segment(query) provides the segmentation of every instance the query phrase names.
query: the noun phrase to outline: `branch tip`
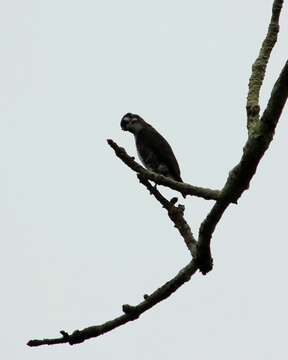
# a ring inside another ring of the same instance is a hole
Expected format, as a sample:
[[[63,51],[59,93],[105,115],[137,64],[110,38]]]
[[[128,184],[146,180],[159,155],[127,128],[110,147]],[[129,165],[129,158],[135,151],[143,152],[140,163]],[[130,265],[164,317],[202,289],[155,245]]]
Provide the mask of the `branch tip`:
[[[60,333],[66,341],[67,340],[68,340],[70,336],[69,335],[66,331],[62,330],[61,329]]]
[[[176,204],[178,202],[178,198],[177,197],[173,197],[170,201],[170,203],[172,206]]]
[[[42,341],[38,340],[31,340],[27,342],[27,346],[32,347],[36,347],[42,345]]]

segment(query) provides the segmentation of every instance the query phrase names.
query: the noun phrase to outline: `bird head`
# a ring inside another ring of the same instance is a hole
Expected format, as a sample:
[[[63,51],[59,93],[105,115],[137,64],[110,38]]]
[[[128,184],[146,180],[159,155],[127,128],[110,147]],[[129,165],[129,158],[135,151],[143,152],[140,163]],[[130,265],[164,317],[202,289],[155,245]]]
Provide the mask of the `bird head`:
[[[140,116],[135,114],[129,113],[128,113],[122,117],[120,125],[122,129],[122,130],[131,132],[132,133],[135,135],[139,133],[142,129],[148,125]]]

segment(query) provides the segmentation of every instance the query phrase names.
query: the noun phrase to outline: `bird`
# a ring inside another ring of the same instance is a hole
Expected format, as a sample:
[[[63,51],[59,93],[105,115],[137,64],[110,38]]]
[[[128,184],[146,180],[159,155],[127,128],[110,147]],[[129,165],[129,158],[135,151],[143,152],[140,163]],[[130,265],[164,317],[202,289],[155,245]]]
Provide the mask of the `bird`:
[[[179,165],[171,147],[165,138],[152,126],[141,117],[138,114],[128,113],[122,117],[120,125],[122,130],[130,132],[134,135],[137,152],[141,162],[147,169],[172,179],[179,182],[183,182],[180,171]],[[185,197],[185,193],[181,195]]]

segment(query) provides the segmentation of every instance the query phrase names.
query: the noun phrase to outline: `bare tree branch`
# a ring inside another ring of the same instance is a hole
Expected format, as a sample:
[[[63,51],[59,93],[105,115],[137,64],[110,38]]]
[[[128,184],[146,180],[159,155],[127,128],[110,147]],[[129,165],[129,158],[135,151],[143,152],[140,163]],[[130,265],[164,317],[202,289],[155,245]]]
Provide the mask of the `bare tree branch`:
[[[247,127],[249,131],[251,125],[259,120],[260,107],[259,104],[259,96],[265,75],[266,70],[269,59],[272,51],[276,43],[279,30],[279,20],[282,7],[284,0],[274,0],[272,10],[272,14],[266,37],[263,42],[260,52],[256,60],[252,66],[252,73],[250,78],[248,87],[249,89],[247,99],[247,103],[246,107],[247,113]]]
[[[194,259],[197,254],[197,242],[194,237],[192,233],[191,229],[184,217],[184,211],[185,209],[183,205],[174,206],[177,202],[177,198],[173,198],[169,201],[155,188],[157,187],[152,186],[146,178],[142,175],[138,174],[138,179],[148,190],[162,205],[167,211],[169,218],[173,221],[174,225],[178,230],[183,238],[187,247],[191,254]]]
[[[124,314],[114,319],[99,325],[88,327],[82,330],[76,330],[70,335],[65,331],[61,331],[62,337],[52,339],[34,340],[30,340],[27,344],[28,346],[33,347],[44,345],[51,345],[67,343],[72,345],[81,343],[91,338],[95,338],[131,321],[135,320],[140,317],[140,315],[168,297],[176,291],[177,289],[190,280],[191,276],[197,271],[198,267],[195,261],[193,260],[187,265],[172,279],[159,288],[150,295],[144,295],[144,301],[135,306],[127,305],[123,305],[122,308]]]
[[[273,88],[267,107],[262,116],[261,121],[268,129],[263,128],[268,132],[274,132],[274,130],[280,117],[286,102],[288,94],[288,60],[284,66],[278,79]],[[274,134],[269,134],[272,135]]]
[[[237,202],[244,191],[249,188],[250,182],[256,171],[258,165],[273,138],[274,132],[288,97],[288,63],[287,61],[273,88],[270,99],[261,119],[257,126],[254,126],[253,130],[250,134],[243,150],[243,155],[240,161],[230,172],[224,188],[222,189],[220,199],[216,201],[210,212],[200,226],[198,241],[199,257],[199,268],[201,272],[205,274],[209,269],[210,246],[211,238],[217,224],[221,218],[224,212],[230,203]],[[210,271],[212,268],[212,259],[210,265]]]
[[[70,335],[65,331],[60,332],[62,336],[54,339],[32,340],[28,342],[29,346],[51,345],[63,343],[78,344],[88,339],[97,337],[131,321],[136,320],[143,313],[168,297],[192,277],[198,269],[204,274],[212,269],[213,261],[211,256],[210,245],[213,233],[224,212],[231,203],[236,203],[244,191],[247,189],[261,159],[273,138],[274,132],[288,97],[288,61],[285,65],[274,86],[267,106],[260,120],[259,117],[259,95],[265,74],[266,67],[272,50],[276,42],[279,29],[279,18],[284,0],[275,0],[273,4],[272,16],[267,35],[264,41],[259,55],[252,68],[252,73],[249,83],[249,91],[247,99],[248,130],[248,139],[243,150],[243,154],[241,160],[230,172],[222,191],[201,188],[186,184],[177,182],[158,174],[148,171],[141,166],[113,141],[108,139],[108,143],[114,150],[116,155],[129,167],[137,173],[140,181],[168,212],[168,215],[182,236],[193,258],[190,263],[181,270],[175,277],[159,288],[150,295],[144,295],[144,301],[135,306],[126,304],[122,306],[124,314],[103,324],[75,331]],[[199,230],[198,243],[194,238],[190,228],[184,217],[184,209],[181,205],[175,206],[177,200],[173,199],[169,201],[147,180],[152,181],[160,185],[167,186],[182,193],[216,201],[211,210],[202,223]]]
[[[227,207],[232,203],[236,203],[244,191],[247,189],[261,159],[273,138],[273,134],[287,99],[287,62],[281,73],[273,89],[269,103],[259,123],[259,97],[260,91],[265,75],[266,68],[273,48],[277,41],[277,37],[279,30],[279,21],[283,0],[274,0],[272,10],[272,14],[266,37],[263,42],[259,55],[254,63],[252,67],[252,74],[249,81],[249,89],[247,99],[247,113],[248,119],[247,125],[249,132],[248,139],[243,150],[243,155],[239,163],[230,172],[226,183],[221,192],[220,196],[205,219],[200,226],[198,240],[198,262],[200,271],[205,274],[212,269],[213,263],[210,247],[212,236],[217,224],[220,220]],[[269,123],[269,127],[263,125]]]
[[[164,176],[150,171],[146,169],[136,162],[134,158],[128,155],[124,148],[120,147],[112,140],[108,138],[107,143],[112,147],[115,152],[116,156],[122,160],[128,167],[137,173],[142,175],[148,179],[160,185],[166,186],[183,194],[195,196],[203,198],[207,200],[216,200],[219,198],[220,190],[215,190],[193,186],[192,185],[175,181],[170,178]]]

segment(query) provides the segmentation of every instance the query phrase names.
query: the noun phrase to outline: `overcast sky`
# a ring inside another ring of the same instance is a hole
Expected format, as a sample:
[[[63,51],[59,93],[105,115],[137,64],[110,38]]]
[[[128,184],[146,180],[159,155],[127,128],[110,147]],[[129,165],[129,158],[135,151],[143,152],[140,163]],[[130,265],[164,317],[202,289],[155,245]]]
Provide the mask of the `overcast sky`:
[[[145,293],[151,292],[175,275],[190,259],[183,242],[161,207],[138,182],[134,174],[117,159],[105,141],[112,137],[132,155],[136,154],[133,136],[120,130],[120,119],[126,111],[139,113],[169,140],[179,161],[183,179],[194,185],[221,189],[231,168],[239,161],[246,138],[245,102],[250,69],[266,31],[271,11],[272,0],[213,1],[125,0],[82,0],[9,0],[2,3],[0,18],[0,112],[0,234],[2,245],[0,257],[1,297],[1,354],[3,359],[102,359],[148,360],[153,359],[234,359],[284,359],[287,355],[287,182],[287,107],[283,114],[272,145],[261,163],[248,191],[236,205],[229,208],[214,234],[212,245],[215,267],[206,277],[198,274],[170,298],[143,315],[140,319],[101,337],[74,347],[62,345],[29,349],[25,344],[31,338],[57,337],[60,330],[71,331],[107,321],[121,314],[122,303],[137,304]],[[279,40],[272,56],[260,103],[265,106],[273,84],[288,56],[288,11],[285,3]],[[196,236],[200,224],[213,202],[190,197],[185,200],[186,214]],[[171,198],[176,192],[164,190]]]

